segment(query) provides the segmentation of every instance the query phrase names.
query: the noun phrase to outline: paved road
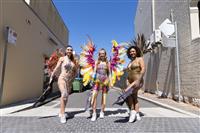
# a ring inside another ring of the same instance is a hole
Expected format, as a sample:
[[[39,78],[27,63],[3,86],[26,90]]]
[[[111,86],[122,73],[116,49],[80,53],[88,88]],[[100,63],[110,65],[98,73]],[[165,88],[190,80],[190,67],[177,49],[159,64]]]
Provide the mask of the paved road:
[[[142,120],[132,123],[128,123],[128,116],[127,109],[125,105],[121,107],[117,106],[112,106],[113,101],[117,98],[118,94],[116,91],[110,91],[108,95],[106,112],[105,113],[106,117],[103,119],[99,119],[92,123],[88,117],[88,113],[84,112],[84,107],[88,91],[81,93],[75,93],[70,96],[66,111],[68,113],[69,117],[66,124],[60,124],[57,116],[59,109],[59,98],[53,101],[40,107],[33,109],[28,109],[20,112],[19,110],[28,108],[32,103],[29,103],[18,106],[9,107],[1,109],[1,132],[4,133],[64,133],[72,132],[76,133],[89,132],[101,132],[118,133],[149,132],[166,132],[170,133],[175,132],[180,133],[184,132],[191,133],[199,133],[200,129],[200,119],[194,115],[186,114],[165,108],[152,103],[141,99],[139,100],[141,107],[140,111],[141,111],[143,115]],[[98,97],[98,101],[100,101],[100,94]],[[100,103],[98,103],[98,107],[100,107]],[[15,111],[19,111],[19,112],[11,113]]]

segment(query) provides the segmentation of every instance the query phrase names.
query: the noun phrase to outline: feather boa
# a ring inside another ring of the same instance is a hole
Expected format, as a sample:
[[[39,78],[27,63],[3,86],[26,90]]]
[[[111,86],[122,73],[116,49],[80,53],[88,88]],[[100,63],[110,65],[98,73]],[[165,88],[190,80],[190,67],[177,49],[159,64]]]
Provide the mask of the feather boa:
[[[57,50],[53,52],[48,61],[48,69],[52,72],[56,66],[58,61],[60,57],[64,56],[64,55],[58,48]]]

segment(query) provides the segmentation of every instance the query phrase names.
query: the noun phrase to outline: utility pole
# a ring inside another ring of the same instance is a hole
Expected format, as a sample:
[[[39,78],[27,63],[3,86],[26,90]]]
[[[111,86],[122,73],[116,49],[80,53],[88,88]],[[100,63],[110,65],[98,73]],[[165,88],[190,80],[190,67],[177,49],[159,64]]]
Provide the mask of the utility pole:
[[[178,22],[174,21],[174,11],[171,9],[170,15],[172,23],[174,24],[175,32],[175,41],[176,47],[175,45],[176,50],[176,54],[177,68],[177,72],[178,80],[177,78],[178,82],[178,102],[180,102],[180,67],[179,63],[180,65],[179,60],[179,48],[178,44],[179,46],[178,41],[178,36],[177,23]]]
[[[3,94],[3,90],[4,80],[6,65],[7,53],[7,49],[8,45],[7,47],[8,43],[7,39],[8,31],[8,27],[6,27],[5,32],[6,41],[3,51],[3,61],[2,70],[0,71],[2,71],[1,75],[0,86],[0,104],[1,102],[2,96]]]

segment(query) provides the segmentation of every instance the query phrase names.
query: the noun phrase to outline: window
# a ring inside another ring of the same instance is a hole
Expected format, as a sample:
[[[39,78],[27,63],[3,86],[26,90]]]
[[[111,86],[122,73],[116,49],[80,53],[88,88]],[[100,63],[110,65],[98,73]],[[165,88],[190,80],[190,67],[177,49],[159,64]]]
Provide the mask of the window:
[[[197,3],[196,6],[190,7],[190,16],[191,28],[191,32],[192,40],[196,38],[200,37],[200,29],[199,28],[200,26],[199,19],[200,21],[199,16],[199,10],[197,6]],[[199,6],[199,1],[198,4]]]

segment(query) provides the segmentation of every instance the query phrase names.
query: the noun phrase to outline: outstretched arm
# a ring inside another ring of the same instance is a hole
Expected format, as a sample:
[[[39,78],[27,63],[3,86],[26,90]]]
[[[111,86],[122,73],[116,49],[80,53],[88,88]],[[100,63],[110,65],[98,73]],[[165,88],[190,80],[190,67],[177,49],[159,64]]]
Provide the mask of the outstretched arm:
[[[62,63],[63,61],[63,57],[60,57],[59,60],[60,61],[58,61],[56,66],[51,74],[50,82],[52,80],[55,74],[55,73],[58,69]]]

